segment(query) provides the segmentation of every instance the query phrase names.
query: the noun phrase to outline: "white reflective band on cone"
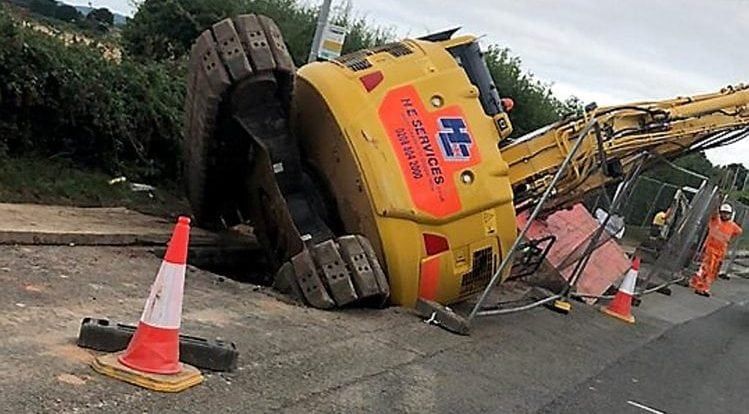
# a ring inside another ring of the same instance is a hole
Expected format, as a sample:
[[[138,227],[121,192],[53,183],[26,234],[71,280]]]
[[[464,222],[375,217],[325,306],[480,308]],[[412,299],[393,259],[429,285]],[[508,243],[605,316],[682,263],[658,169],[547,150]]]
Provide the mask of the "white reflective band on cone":
[[[634,295],[636,284],[636,280],[637,272],[631,269],[630,269],[627,274],[619,290],[630,295]]]
[[[181,322],[181,313],[185,273],[186,266],[163,261],[155,281],[151,288],[150,294],[145,306],[141,319],[142,322],[154,327],[169,329],[179,329]]]

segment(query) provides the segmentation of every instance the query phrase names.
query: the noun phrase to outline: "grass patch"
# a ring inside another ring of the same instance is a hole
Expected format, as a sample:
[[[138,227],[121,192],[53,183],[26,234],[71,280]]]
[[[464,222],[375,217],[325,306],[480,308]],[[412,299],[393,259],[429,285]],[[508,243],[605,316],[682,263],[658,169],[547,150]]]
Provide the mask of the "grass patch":
[[[99,171],[80,169],[67,160],[24,157],[0,159],[0,202],[46,204],[87,207],[106,207],[123,206],[146,213],[164,216],[189,213],[189,208],[177,185],[171,182],[155,183],[156,190],[150,193],[132,191],[127,182],[110,185],[108,181],[113,178]]]

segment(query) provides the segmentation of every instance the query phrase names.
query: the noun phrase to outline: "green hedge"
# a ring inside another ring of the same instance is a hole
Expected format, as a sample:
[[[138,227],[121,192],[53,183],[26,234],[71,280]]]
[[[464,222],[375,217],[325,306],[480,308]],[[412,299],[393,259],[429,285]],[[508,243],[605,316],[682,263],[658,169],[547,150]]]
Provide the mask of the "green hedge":
[[[251,12],[267,15],[276,20],[282,31],[297,65],[305,62],[315,25],[316,10],[294,0],[145,0],[122,32],[122,45],[125,52],[121,63],[107,60],[97,48],[80,44],[64,45],[62,41],[17,25],[0,9],[0,105],[0,154],[21,155],[62,156],[82,165],[142,178],[178,178],[179,151],[184,93],[185,57],[194,38],[212,23],[231,14]],[[557,120],[564,113],[574,109],[575,103],[564,103],[553,96],[548,86],[521,69],[521,61],[507,49],[493,46],[487,54],[488,65],[503,95],[512,97],[516,104],[511,116],[517,136]],[[391,33],[354,16],[350,10],[337,11],[334,20],[350,28],[344,51],[356,50],[392,40]]]
[[[0,49],[0,154],[11,155],[32,154],[40,156],[60,156],[71,159],[80,165],[98,168],[113,173],[126,173],[140,177],[177,177],[177,147],[180,134],[184,93],[184,68],[179,62],[137,63],[126,57],[120,62],[106,60],[98,48],[80,43],[65,45],[62,40],[18,26],[7,13],[0,10],[0,37],[4,45]]]

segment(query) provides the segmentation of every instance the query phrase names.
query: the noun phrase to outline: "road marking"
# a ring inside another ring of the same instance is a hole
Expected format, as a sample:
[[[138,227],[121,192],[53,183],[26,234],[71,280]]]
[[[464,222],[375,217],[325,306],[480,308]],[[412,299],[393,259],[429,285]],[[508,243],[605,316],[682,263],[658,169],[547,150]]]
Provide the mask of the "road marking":
[[[665,412],[649,407],[637,402],[630,400],[626,402],[631,405],[649,412],[655,414],[666,414]]]

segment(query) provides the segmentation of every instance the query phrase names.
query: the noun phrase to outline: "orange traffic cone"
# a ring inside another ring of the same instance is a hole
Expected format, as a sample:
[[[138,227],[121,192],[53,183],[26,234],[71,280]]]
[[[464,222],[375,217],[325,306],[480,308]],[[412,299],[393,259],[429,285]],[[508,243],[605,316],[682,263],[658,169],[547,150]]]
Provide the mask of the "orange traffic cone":
[[[627,273],[616,294],[613,300],[603,312],[611,316],[630,323],[635,323],[635,319],[631,312],[631,305],[635,290],[640,263],[639,257],[635,257],[633,261],[631,269]]]
[[[179,362],[179,335],[186,264],[190,227],[190,218],[180,217],[172,235],[165,256],[147,300],[138,326],[126,350],[119,355],[109,355],[97,358],[92,365],[96,371],[134,384],[159,391],[180,391],[202,382],[202,376],[197,369]]]

